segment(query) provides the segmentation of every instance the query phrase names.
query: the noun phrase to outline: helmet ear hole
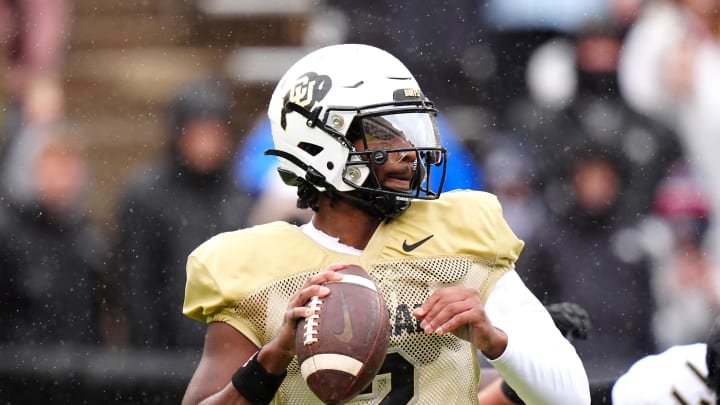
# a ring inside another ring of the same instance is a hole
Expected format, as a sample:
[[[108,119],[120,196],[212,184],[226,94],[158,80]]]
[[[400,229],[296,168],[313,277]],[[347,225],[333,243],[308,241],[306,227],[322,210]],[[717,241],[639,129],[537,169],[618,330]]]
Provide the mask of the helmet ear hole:
[[[316,144],[313,144],[305,142],[302,142],[298,144],[298,148],[301,149],[309,154],[313,156],[316,156],[323,151],[323,147]]]

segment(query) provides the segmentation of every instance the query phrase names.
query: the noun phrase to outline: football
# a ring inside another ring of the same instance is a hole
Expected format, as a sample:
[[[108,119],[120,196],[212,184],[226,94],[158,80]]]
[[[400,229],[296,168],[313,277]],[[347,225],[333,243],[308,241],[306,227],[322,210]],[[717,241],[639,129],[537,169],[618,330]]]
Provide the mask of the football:
[[[359,394],[370,384],[378,372],[385,358],[390,336],[390,327],[388,311],[381,294],[370,275],[358,265],[351,265],[338,271],[344,276],[342,281],[327,284],[331,294],[323,298],[313,297],[307,304],[315,313],[299,322],[296,337],[297,356],[303,378],[316,396],[326,404],[343,404]]]

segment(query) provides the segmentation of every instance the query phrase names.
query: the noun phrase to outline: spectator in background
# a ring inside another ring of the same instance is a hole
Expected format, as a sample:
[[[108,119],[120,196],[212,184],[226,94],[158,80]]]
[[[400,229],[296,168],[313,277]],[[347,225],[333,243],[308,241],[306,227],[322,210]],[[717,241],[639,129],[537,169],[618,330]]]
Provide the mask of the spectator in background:
[[[427,1],[403,0],[394,1],[370,0],[359,2],[352,0],[327,0],[327,4],[340,10],[346,15],[349,27],[344,43],[361,43],[381,47],[401,56],[416,74],[417,80],[423,87],[426,95],[440,105],[448,107],[473,101],[480,89],[470,84],[464,76],[462,63],[465,50],[477,41],[477,15],[481,11],[477,2],[465,0],[445,0],[440,8],[436,3]]]
[[[655,194],[654,210],[656,215],[646,223],[644,237],[653,261],[653,291],[658,307],[653,320],[654,330],[660,349],[700,341],[712,324],[715,314],[720,313],[720,273],[714,257],[707,252],[706,238],[708,226],[712,220],[706,193],[683,161],[678,164],[660,185]]]
[[[515,105],[510,113],[514,114],[517,127],[525,129],[525,142],[528,150],[537,163],[544,190],[550,196],[558,186],[559,174],[556,170],[566,157],[558,151],[566,148],[569,143],[580,147],[584,141],[596,146],[615,149],[628,166],[625,180],[627,189],[634,192],[624,194],[621,210],[615,216],[631,219],[651,212],[653,191],[670,166],[681,153],[676,133],[662,123],[635,111],[626,104],[619,90],[617,72],[623,29],[613,24],[588,25],[572,36],[557,37],[540,46],[530,59],[527,74],[530,99]],[[557,199],[548,202],[556,205],[564,203]]]
[[[528,286],[545,303],[572,301],[585,308],[593,320],[592,339],[576,342],[575,346],[581,357],[591,379],[616,377],[636,359],[654,350],[651,322],[654,306],[650,289],[650,270],[647,258],[643,256],[639,238],[633,223],[620,221],[617,216],[618,210],[622,206],[627,166],[619,155],[611,149],[582,142],[578,147],[568,150],[564,169],[558,176],[563,182],[556,191],[556,201],[568,201],[567,205],[550,205],[553,215],[539,228],[538,239],[540,243],[527,243],[516,268],[527,270],[520,273]]]
[[[562,33],[573,33],[591,21],[618,21],[624,24],[631,21],[642,0],[445,0],[440,8],[434,2],[409,0],[388,2],[379,0],[371,0],[360,3],[353,0],[327,0],[328,5],[340,9],[348,18],[347,42],[357,42],[384,47],[402,56],[417,74],[419,82],[424,85],[426,94],[440,105],[448,107],[465,104],[482,105],[492,114],[502,113],[514,98],[524,96],[526,92],[523,79],[528,58],[535,48],[550,38]],[[512,122],[499,121],[498,124],[512,126]]]
[[[168,107],[168,141],[166,154],[136,174],[120,198],[117,210],[118,232],[117,251],[121,276],[125,286],[123,298],[126,304],[130,337],[133,346],[140,347],[201,350],[204,333],[202,326],[184,317],[177,308],[182,307],[185,288],[185,263],[188,255],[195,246],[216,233],[238,229],[244,226],[252,200],[237,188],[230,169],[235,143],[233,136],[231,99],[222,81],[212,78],[200,78],[182,87]]]
[[[624,96],[633,108],[671,126],[677,133],[687,161],[707,191],[712,212],[720,212],[720,169],[716,153],[720,146],[720,115],[718,111],[720,100],[720,0],[657,0],[647,3],[625,40],[620,65],[620,85]],[[712,246],[710,251],[718,260],[720,253],[720,234],[716,222],[712,222],[708,233],[708,241]]]
[[[1,134],[6,140],[16,138],[25,126],[29,126],[61,116],[62,106],[61,72],[67,31],[70,3],[66,0],[0,0],[0,48],[4,48],[5,58],[7,66],[3,73],[2,89],[5,94]]]
[[[511,137],[498,138],[489,148],[483,159],[483,168],[488,180],[488,191],[496,195],[503,206],[504,216],[518,237],[527,243],[535,240],[537,232],[548,214],[546,206],[539,193],[539,178],[536,167],[530,154],[525,151],[522,142]]]
[[[85,206],[88,181],[88,170],[78,145],[57,126],[56,132],[39,134],[24,141],[22,151],[18,150],[13,162],[27,168],[12,183],[22,189],[24,193],[14,193],[5,187],[0,208],[0,271],[3,281],[0,296],[2,332],[0,338],[20,343],[34,343],[46,345],[98,344],[100,340],[99,320],[100,302],[105,293],[102,282],[107,250],[107,245],[98,229],[94,227],[86,216]]]
[[[480,60],[485,60],[492,72],[482,87],[486,88],[486,103],[494,112],[500,130],[511,130],[518,127],[514,109],[517,101],[528,98],[528,90],[525,80],[526,69],[531,57],[538,47],[550,40],[562,35],[571,35],[590,21],[610,19],[608,4],[608,0],[488,0],[481,2],[483,12],[476,19],[485,29],[480,34],[482,40],[472,47],[473,51]]]

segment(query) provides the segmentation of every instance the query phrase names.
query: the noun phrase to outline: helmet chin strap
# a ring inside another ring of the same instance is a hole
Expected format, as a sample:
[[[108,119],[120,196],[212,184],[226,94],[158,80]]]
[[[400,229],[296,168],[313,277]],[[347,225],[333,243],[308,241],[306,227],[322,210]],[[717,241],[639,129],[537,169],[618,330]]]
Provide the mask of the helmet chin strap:
[[[399,199],[397,196],[386,194],[375,194],[362,190],[356,190],[348,192],[333,192],[329,195],[345,199],[353,205],[374,216],[383,219],[390,218],[394,218],[400,215],[403,211],[409,207],[411,201]]]

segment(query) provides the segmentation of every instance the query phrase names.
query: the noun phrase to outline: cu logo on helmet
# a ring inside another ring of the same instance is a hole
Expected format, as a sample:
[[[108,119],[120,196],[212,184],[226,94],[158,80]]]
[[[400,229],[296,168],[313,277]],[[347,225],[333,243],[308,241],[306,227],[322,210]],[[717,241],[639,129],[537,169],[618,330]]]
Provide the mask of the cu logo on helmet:
[[[299,77],[291,87],[283,100],[283,106],[289,103],[293,103],[306,109],[311,110],[315,103],[320,101],[325,97],[332,86],[332,81],[329,76],[323,75],[319,75],[314,72],[308,72]],[[281,120],[284,129],[285,117],[286,113],[292,112],[283,107]]]

